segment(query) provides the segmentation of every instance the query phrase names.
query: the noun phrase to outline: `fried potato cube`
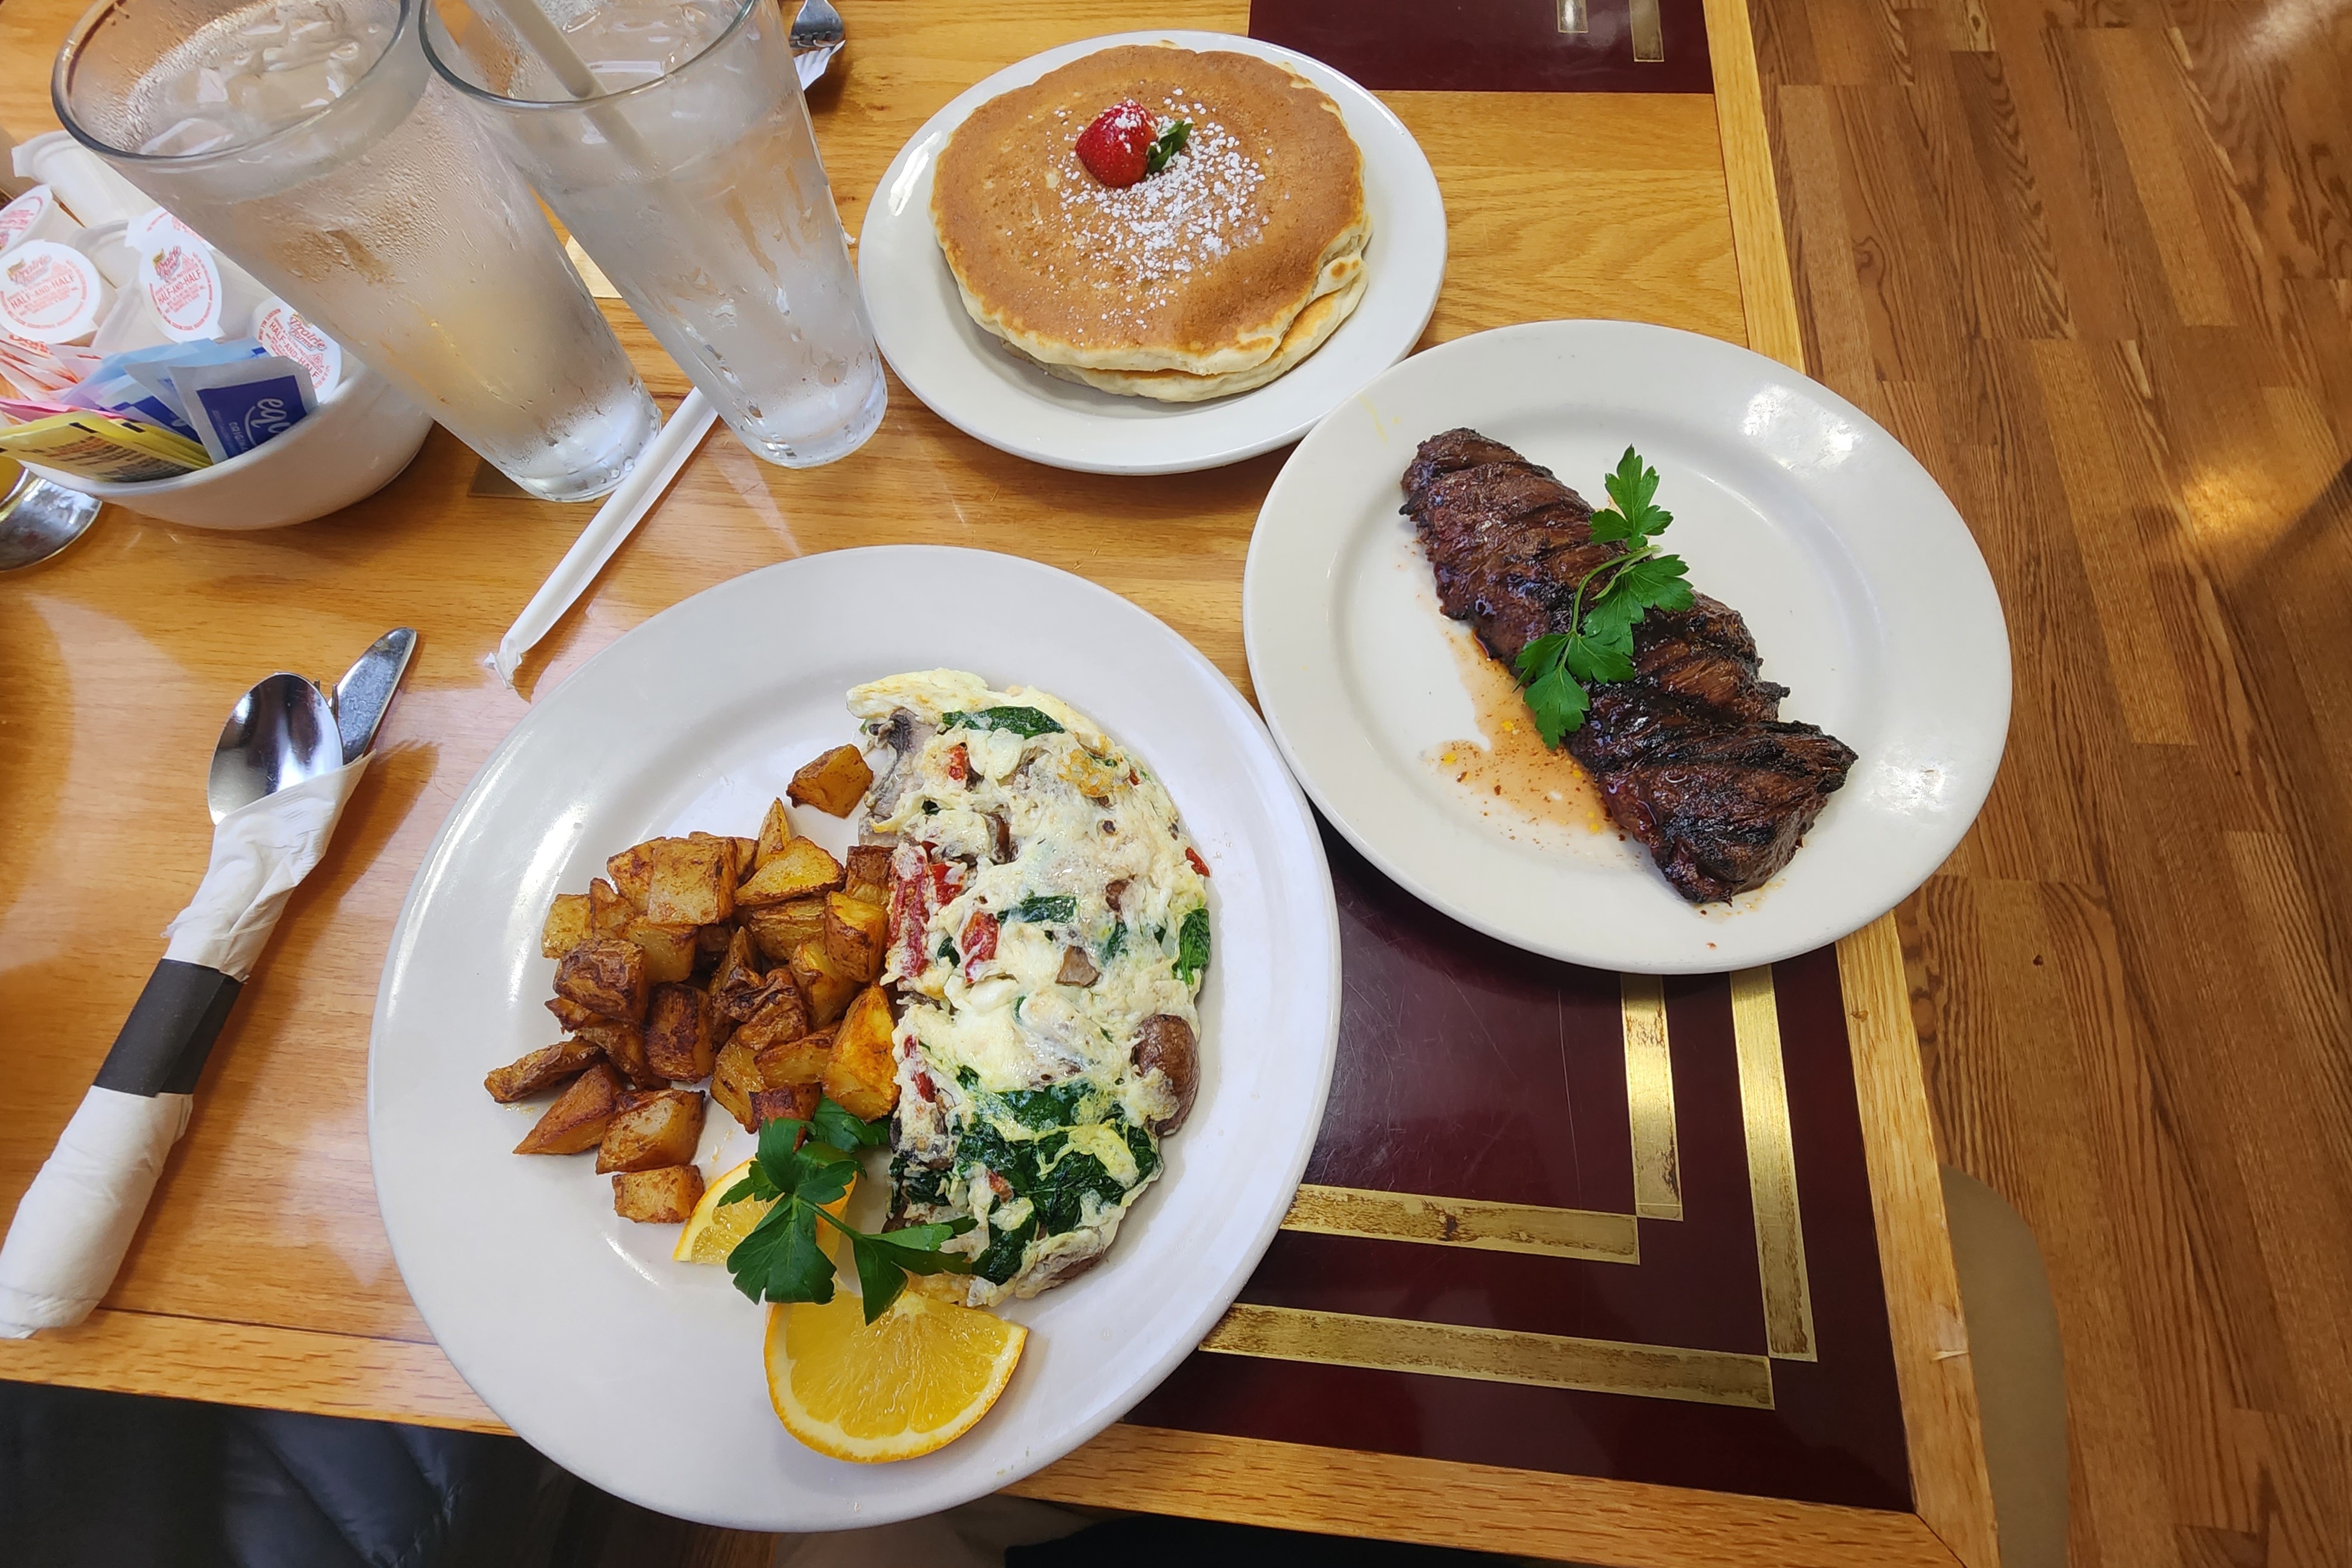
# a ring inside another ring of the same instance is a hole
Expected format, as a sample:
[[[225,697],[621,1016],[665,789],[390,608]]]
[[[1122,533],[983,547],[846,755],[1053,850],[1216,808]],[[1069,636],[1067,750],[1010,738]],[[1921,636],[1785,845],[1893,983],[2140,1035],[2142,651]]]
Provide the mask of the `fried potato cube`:
[[[690,1218],[703,1194],[704,1182],[698,1168],[688,1164],[641,1171],[613,1173],[614,1212],[621,1217],[642,1223],[680,1224]]]
[[[814,1084],[802,1084],[775,1089],[764,1089],[753,1092],[751,1101],[753,1128],[771,1121],[784,1119],[808,1121],[814,1117],[820,1096],[819,1087]]]
[[[689,979],[696,961],[699,927],[685,924],[658,922],[640,917],[631,921],[625,931],[625,939],[638,946],[645,954],[646,977],[649,984],[678,983]]]
[[[607,871],[621,898],[630,906],[633,912],[643,912],[649,893],[654,865],[653,849],[658,840],[647,840],[608,857]]]
[[[552,901],[542,928],[542,956],[558,960],[592,936],[590,898],[588,894],[558,894]]]
[[[748,842],[756,846],[756,841],[730,836],[719,836],[698,830],[688,835],[688,842],[723,846],[727,858],[728,880],[730,887],[740,882],[751,868],[751,859],[743,855],[742,848]]]
[[[809,839],[794,838],[734,890],[737,906],[747,910],[771,906],[840,888],[844,879],[844,868],[830,854]]]
[[[841,968],[829,955],[822,940],[804,942],[793,952],[789,968],[807,1005],[811,1026],[823,1026],[838,1020],[864,983],[858,977]]]
[[[709,1085],[710,1097],[749,1131],[757,1131],[758,1123],[753,1118],[751,1097],[763,1087],[751,1047],[739,1037],[718,1052]]]
[[[845,816],[853,810],[873,782],[873,774],[856,746],[845,745],[827,752],[796,772],[786,795],[794,805],[808,805],[836,817]]]
[[[887,940],[888,915],[886,907],[840,893],[826,894],[824,937],[826,952],[842,969],[867,982],[877,979],[881,972]]]
[[[565,1154],[581,1152],[599,1144],[620,1106],[623,1091],[619,1079],[609,1066],[599,1062],[583,1070],[549,1108],[513,1152],[520,1154]]]
[[[643,1031],[635,1026],[607,1021],[584,1026],[578,1031],[579,1038],[595,1046],[629,1083],[639,1089],[667,1087],[668,1080],[654,1071],[647,1058]]]
[[[837,1032],[823,1081],[824,1093],[862,1120],[871,1120],[893,1110],[898,1096],[893,1044],[894,1026],[887,996],[879,986],[867,986],[852,1001]]]
[[[759,841],[755,837],[734,836],[731,840],[736,847],[736,879],[739,883],[750,876],[756,867],[758,859]]]
[[[654,1071],[672,1082],[690,1082],[709,1076],[718,1047],[714,1030],[713,1008],[707,992],[689,985],[674,984],[654,987],[645,1036],[646,1058]]]
[[[818,895],[744,911],[744,925],[751,932],[761,953],[773,963],[787,963],[793,952],[806,942],[822,940],[824,928],[824,895]]]
[[[603,878],[593,879],[589,892],[592,935],[615,937],[622,935],[630,921],[638,917],[637,908]]]
[[[831,1055],[835,1031],[828,1028],[759,1048],[755,1058],[762,1086],[770,1089],[822,1083]]]
[[[809,1008],[796,981],[787,969],[772,973],[759,998],[759,1004],[750,1018],[740,1026],[735,1037],[745,1042],[755,1052],[803,1037],[810,1031]]]
[[[496,1101],[510,1104],[578,1074],[602,1058],[602,1052],[593,1042],[575,1037],[534,1050],[506,1067],[493,1070],[485,1078],[485,1088]]]
[[[891,848],[879,845],[860,845],[849,848],[845,858],[844,891],[850,897],[886,907],[889,901]]]
[[[714,1005],[726,1016],[738,1022],[748,1019],[761,1005],[765,976],[753,961],[757,953],[751,934],[739,927],[710,975],[709,988]]]
[[[642,910],[646,919],[663,922],[705,925],[728,920],[733,913],[735,841],[705,836],[700,837],[655,839],[636,847],[651,857]]]
[[[714,962],[727,951],[738,929],[737,923],[731,921],[699,926],[697,931],[697,965],[707,965]]]
[[[559,962],[553,987],[558,996],[608,1017],[635,1022],[645,1018],[647,991],[645,955],[636,943],[601,936],[574,948]]]
[[[559,995],[550,999],[544,1004],[566,1033],[579,1034],[596,1026],[615,1024],[617,1020]]]
[[[775,799],[765,813],[755,845],[755,855],[749,864],[754,868],[763,866],[795,837],[785,804],[782,799]]]
[[[697,1089],[666,1089],[625,1093],[598,1146],[596,1173],[641,1171],[692,1163],[704,1120],[704,1095]]]

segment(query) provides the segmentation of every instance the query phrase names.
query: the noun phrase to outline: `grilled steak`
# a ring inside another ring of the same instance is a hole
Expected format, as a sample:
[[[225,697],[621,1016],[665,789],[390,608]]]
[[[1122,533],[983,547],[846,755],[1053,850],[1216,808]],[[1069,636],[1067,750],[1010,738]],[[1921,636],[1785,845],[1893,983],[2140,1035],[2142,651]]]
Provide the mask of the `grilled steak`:
[[[1761,885],[1784,867],[1832,794],[1842,786],[1856,753],[1813,725],[1778,720],[1786,688],[1759,678],[1758,650],[1739,613],[1701,594],[1686,611],[1649,613],[1633,630],[1634,678],[1592,686],[1586,721],[1568,736],[1568,749],[1593,775],[1614,821],[1649,849],[1668,883],[1693,903],[1720,900]],[[1627,547],[1591,539],[1591,506],[1547,469],[1470,429],[1452,429],[1423,441],[1403,477],[1406,505],[1432,565],[1444,614],[1469,623],[1488,653],[1509,668],[1529,640],[1567,627],[1577,582]]]

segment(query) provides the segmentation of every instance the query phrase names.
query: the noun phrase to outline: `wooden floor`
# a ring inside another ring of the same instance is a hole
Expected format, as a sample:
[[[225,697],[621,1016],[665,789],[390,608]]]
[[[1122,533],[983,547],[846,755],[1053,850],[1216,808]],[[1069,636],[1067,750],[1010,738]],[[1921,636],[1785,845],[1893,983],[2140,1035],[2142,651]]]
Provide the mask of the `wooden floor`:
[[[1976,531],[2003,595],[2016,659],[2016,707],[2004,774],[1968,844],[1903,913],[1918,1020],[1945,1156],[2008,1196],[2043,1242],[2066,1343],[2073,1437],[2073,1561],[2085,1568],[2229,1568],[2352,1563],[2352,8],[2347,0],[1752,0],[1812,370],[1897,433],[1939,479]],[[755,1542],[698,1531],[663,1543],[681,1564],[753,1560]],[[667,1531],[631,1517],[632,1556]]]
[[[2069,1366],[2074,1563],[2116,1568],[2352,1563],[2352,973],[2345,889],[2352,879],[2352,7],[2343,0],[1752,0],[1813,372],[1895,431],[1939,479],[1974,530],[2001,591],[2015,654],[2016,707],[2001,782],[1967,845],[1903,913],[1918,1026],[1945,1156],[2001,1191],[2032,1223],[2049,1261]]]

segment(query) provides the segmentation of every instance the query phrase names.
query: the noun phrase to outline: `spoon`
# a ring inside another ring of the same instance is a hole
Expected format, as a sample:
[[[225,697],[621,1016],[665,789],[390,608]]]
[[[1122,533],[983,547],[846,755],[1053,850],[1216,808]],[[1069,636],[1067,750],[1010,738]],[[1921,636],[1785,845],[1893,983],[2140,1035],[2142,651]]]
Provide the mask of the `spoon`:
[[[0,458],[0,573],[34,565],[60,552],[81,536],[97,515],[100,503],[92,498],[55,484]]]
[[[232,710],[215,749],[208,776],[207,803],[215,825],[232,811],[301,781],[333,771],[343,765],[342,745],[332,708],[318,686],[299,676],[280,671],[263,679],[243,695]]]

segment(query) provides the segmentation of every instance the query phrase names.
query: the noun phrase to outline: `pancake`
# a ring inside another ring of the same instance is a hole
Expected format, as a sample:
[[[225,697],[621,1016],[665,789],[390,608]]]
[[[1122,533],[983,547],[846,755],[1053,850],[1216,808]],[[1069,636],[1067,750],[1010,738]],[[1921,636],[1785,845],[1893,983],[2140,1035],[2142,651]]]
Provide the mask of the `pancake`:
[[[968,311],[980,325],[1037,362],[1091,370],[1224,375],[1261,367],[1286,351],[1292,324],[1313,300],[1349,286],[1370,233],[1360,153],[1331,99],[1291,71],[1252,56],[1148,45],[1103,49],[981,105],[939,153],[932,200],[933,224]],[[1161,173],[1121,190],[1102,186],[1076,157],[1076,138],[1104,108],[1130,98],[1163,119],[1191,121],[1190,141]]]
[[[1276,354],[1250,370],[1200,376],[1184,371],[1108,371],[1034,362],[1051,375],[1112,393],[1174,403],[1202,402],[1250,391],[1276,380],[1312,353],[1354,310],[1364,291],[1365,275],[1360,266],[1352,271],[1351,281],[1337,291],[1318,296],[1294,320]]]

